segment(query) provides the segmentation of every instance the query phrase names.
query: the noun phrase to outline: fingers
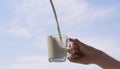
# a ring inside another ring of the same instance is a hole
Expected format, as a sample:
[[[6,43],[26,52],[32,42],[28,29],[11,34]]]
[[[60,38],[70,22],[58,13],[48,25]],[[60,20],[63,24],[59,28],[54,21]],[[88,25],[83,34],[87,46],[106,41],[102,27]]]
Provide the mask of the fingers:
[[[81,50],[86,48],[87,47],[89,46],[86,44],[85,44],[77,39],[69,38],[69,41],[73,43],[77,43],[75,44],[80,47]]]
[[[75,39],[69,38],[69,41],[74,42],[78,44],[79,44],[80,41],[77,39]]]
[[[73,43],[69,45],[68,53],[73,54],[71,53],[78,52],[80,48],[76,43]]]
[[[69,38],[70,41],[72,41],[72,44],[69,45],[68,53],[71,54],[72,54],[76,53],[81,54],[80,49],[82,46],[79,45],[79,41],[80,40],[76,39]]]
[[[98,54],[96,49],[88,45],[81,42],[77,39],[75,39],[69,38],[69,41],[71,41],[72,45],[70,45],[70,49],[68,49],[68,53],[70,54],[68,58],[68,60],[72,62],[79,63],[88,64],[93,62],[95,58],[94,57]],[[96,53],[97,53],[97,54],[96,55]]]
[[[71,48],[79,48],[79,43],[78,45],[79,41],[80,40],[69,38],[69,41],[72,42],[69,46]]]
[[[73,54],[71,54],[68,58],[69,61],[79,63],[77,62],[81,62],[79,61],[85,56],[83,54],[75,53]]]
[[[79,59],[79,55],[77,54],[71,54],[68,58],[69,61],[73,62],[77,62]]]
[[[79,45],[79,40],[75,39],[70,39],[72,38],[68,39],[73,43],[69,45],[69,47],[68,52],[70,56],[69,55],[68,60],[72,62],[76,62],[77,64],[78,60],[79,62],[81,58],[85,56],[86,55],[82,52],[80,50],[81,47]]]
[[[70,39],[68,40],[72,42],[71,46],[70,44],[69,47],[68,52],[70,55],[68,58],[68,60],[72,62],[76,62],[76,63],[80,61],[80,59],[84,57],[85,55],[81,50],[82,46],[83,48],[83,43],[81,42],[77,39],[68,38]]]

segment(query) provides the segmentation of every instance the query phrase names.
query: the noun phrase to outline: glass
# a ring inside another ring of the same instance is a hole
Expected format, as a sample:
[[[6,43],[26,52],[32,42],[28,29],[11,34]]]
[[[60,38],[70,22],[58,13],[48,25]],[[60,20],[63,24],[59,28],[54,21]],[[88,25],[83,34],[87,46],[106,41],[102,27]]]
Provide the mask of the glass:
[[[48,36],[47,40],[48,42],[48,52],[49,56],[48,54],[49,58],[49,61],[52,62],[62,62],[66,61],[67,54],[67,50],[68,38],[66,35],[62,35],[62,43],[60,40],[57,34],[56,35],[52,35]]]

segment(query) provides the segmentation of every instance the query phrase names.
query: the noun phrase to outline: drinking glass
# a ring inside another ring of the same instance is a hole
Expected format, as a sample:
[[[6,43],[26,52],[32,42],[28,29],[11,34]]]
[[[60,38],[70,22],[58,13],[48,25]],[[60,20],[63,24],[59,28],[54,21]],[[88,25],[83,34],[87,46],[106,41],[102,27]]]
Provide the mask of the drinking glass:
[[[60,36],[62,37],[62,40],[60,40],[59,36],[56,34],[52,35],[49,35],[47,39],[48,44],[47,42],[48,46],[48,52],[49,56],[48,54],[49,60],[51,62],[62,62],[66,61],[67,53],[68,37],[65,35]]]

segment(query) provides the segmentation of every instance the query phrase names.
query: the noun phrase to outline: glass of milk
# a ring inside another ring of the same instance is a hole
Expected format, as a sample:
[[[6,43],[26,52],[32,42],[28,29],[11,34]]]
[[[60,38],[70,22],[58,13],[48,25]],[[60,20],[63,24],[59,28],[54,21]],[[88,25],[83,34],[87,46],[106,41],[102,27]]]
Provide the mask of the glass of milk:
[[[62,62],[66,61],[67,53],[68,37],[66,35],[62,35],[62,43],[58,35],[56,34],[54,35],[49,35],[47,39],[48,48],[48,52],[49,56],[48,54],[49,60],[51,62]]]

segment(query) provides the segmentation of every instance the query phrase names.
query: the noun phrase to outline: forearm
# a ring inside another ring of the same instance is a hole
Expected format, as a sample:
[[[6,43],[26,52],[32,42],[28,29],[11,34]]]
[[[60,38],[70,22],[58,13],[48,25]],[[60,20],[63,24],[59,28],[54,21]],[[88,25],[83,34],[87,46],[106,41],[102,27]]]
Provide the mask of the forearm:
[[[101,55],[96,58],[95,63],[96,64],[103,68],[104,69],[120,69],[120,62],[116,60],[108,55],[102,52],[101,51]],[[97,60],[97,58],[98,58],[98,59]]]

